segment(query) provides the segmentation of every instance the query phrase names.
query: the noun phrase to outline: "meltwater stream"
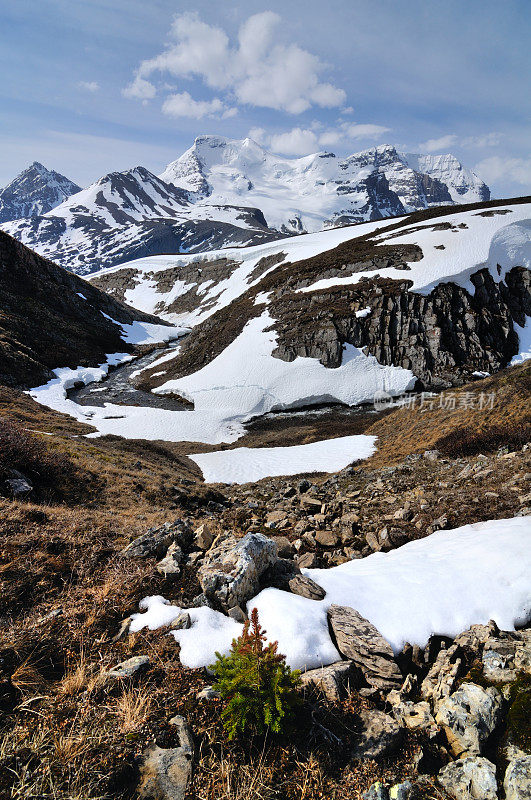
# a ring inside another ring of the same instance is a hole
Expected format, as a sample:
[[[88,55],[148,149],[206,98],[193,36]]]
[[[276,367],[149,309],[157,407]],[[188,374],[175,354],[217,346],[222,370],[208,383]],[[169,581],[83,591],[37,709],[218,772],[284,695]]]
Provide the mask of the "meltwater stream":
[[[103,407],[106,403],[157,408],[178,411],[190,410],[190,405],[178,400],[170,395],[160,395],[135,388],[131,379],[133,373],[146,368],[160,357],[179,347],[177,343],[168,348],[155,350],[145,355],[134,359],[110,371],[102,381],[90,383],[84,386],[68,390],[67,397],[79,405]],[[161,371],[165,368],[161,364]]]

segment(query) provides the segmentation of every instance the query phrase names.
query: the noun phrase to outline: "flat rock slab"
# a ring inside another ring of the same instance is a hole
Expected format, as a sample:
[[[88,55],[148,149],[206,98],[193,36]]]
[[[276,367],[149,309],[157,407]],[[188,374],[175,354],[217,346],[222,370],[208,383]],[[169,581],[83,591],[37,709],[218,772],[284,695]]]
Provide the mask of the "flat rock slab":
[[[359,667],[366,681],[371,686],[387,691],[401,686],[403,678],[394,659],[394,654],[390,645],[373,625],[353,608],[332,604],[328,611],[328,621],[337,649],[344,657],[353,661],[355,665]]]
[[[106,675],[108,678],[128,680],[134,677],[148,667],[150,660],[148,656],[135,656],[119,664],[107,672]]]

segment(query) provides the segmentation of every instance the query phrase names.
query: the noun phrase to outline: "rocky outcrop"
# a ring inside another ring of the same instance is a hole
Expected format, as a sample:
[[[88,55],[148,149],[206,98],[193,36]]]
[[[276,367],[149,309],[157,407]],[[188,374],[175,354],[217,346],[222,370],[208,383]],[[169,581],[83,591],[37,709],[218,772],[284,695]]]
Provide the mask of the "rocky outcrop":
[[[358,668],[369,685],[382,690],[388,690],[399,687],[402,683],[403,678],[394,659],[393,649],[372,624],[353,609],[332,604],[328,611],[328,623],[335,644],[340,653],[346,658],[350,659]]]
[[[274,355],[289,362],[299,356],[317,358],[327,367],[334,368],[341,364],[344,343],[351,344],[375,356],[380,364],[399,366],[412,370],[425,387],[445,387],[461,383],[475,371],[494,372],[506,366],[517,351],[518,340],[513,323],[523,326],[527,315],[531,315],[531,275],[527,269],[516,267],[508,272],[504,281],[496,283],[487,270],[479,270],[471,276],[474,294],[453,283],[441,283],[426,296],[410,292],[410,281],[373,280],[361,282],[354,287],[342,286],[312,293],[309,305],[307,295],[290,295],[271,304],[279,341]],[[357,312],[367,307],[371,312],[364,316],[357,316]]]
[[[340,661],[321,668],[306,671],[301,676],[302,687],[313,688],[320,692],[331,702],[336,702],[341,700],[350,694],[351,689],[355,687],[359,684],[359,674],[352,661]]]
[[[531,800],[531,755],[522,754],[510,761],[506,771],[504,780],[505,800]]]
[[[191,777],[194,748],[192,736],[189,728],[183,717],[176,716],[169,722],[177,727],[177,733],[180,746],[173,748],[162,748],[155,744],[151,745],[144,754],[141,770],[141,781],[138,796],[141,800],[184,800]]]
[[[402,729],[392,717],[379,710],[374,709],[369,711],[360,711],[360,722],[361,728],[356,746],[353,753],[353,759],[375,759],[388,756],[396,750],[402,740]]]
[[[459,757],[463,754],[472,755],[478,755],[482,753],[489,738],[500,723],[503,717],[504,704],[502,695],[496,688],[492,687],[485,689],[473,683],[463,683],[460,688],[450,696],[440,701],[437,708],[436,721],[444,730],[447,736],[449,744],[454,754]]]

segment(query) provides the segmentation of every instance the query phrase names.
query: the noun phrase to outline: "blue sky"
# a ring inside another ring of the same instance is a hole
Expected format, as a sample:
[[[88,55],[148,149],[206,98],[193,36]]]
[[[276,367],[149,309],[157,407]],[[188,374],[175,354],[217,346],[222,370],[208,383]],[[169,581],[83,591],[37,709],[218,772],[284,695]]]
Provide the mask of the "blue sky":
[[[296,156],[325,149],[345,155],[386,141],[410,152],[452,152],[481,175],[497,197],[529,193],[531,186],[530,2],[515,0],[297,0],[261,2],[133,0],[0,0],[0,68],[2,73],[0,112],[0,186],[35,159],[85,185],[107,172],[141,164],[156,172],[188,148],[197,134],[212,133],[241,139],[249,134],[274,151]]]

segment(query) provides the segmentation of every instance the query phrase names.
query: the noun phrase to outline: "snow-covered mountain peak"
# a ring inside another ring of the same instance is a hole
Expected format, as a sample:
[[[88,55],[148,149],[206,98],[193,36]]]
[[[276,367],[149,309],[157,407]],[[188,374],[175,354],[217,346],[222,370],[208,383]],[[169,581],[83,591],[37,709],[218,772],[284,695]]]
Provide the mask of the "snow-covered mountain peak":
[[[67,198],[80,190],[79,186],[61,174],[47,168],[38,161],[34,161],[31,165],[14,178],[9,184],[0,191],[0,222],[26,217],[38,216],[47,212],[61,203]]]

